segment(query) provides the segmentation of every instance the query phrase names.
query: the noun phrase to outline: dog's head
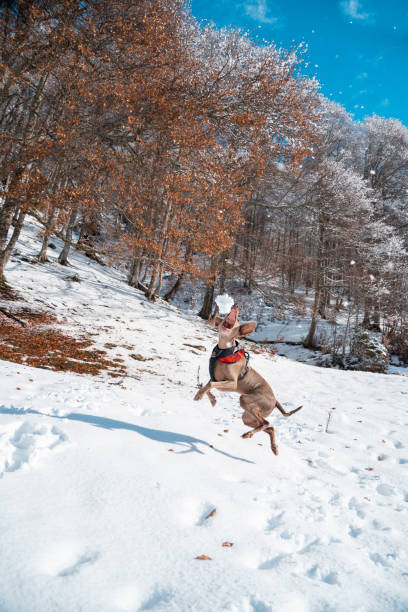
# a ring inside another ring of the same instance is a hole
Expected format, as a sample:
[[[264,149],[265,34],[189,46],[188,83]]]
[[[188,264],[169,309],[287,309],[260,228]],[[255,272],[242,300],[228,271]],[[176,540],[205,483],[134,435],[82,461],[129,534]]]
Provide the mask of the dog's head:
[[[255,329],[257,324],[254,320],[243,324],[239,324],[239,307],[235,304],[225,317],[215,316],[210,323],[213,327],[217,328],[220,338],[228,342],[232,341],[236,338],[242,337],[252,333]]]

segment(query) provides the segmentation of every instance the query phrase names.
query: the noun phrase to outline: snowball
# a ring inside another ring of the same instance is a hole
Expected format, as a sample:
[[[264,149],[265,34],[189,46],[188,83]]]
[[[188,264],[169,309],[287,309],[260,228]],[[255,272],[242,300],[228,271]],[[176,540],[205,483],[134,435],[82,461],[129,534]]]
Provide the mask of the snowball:
[[[218,296],[215,300],[220,312],[220,314],[225,314],[229,313],[231,309],[234,304],[234,301],[232,297],[227,294],[223,294]]]
[[[376,173],[375,170],[371,169],[373,170],[370,170],[370,174],[373,175],[377,174]]]
[[[351,260],[350,263],[350,265],[355,265],[356,262],[353,260]]]

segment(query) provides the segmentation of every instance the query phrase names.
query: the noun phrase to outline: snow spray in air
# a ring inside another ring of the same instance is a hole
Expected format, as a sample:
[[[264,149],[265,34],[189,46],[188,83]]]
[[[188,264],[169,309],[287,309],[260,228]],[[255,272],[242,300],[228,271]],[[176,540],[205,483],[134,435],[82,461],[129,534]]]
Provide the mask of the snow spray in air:
[[[219,295],[215,300],[216,303],[219,309],[220,314],[228,314],[234,304],[234,302],[233,298],[226,293],[226,294]]]

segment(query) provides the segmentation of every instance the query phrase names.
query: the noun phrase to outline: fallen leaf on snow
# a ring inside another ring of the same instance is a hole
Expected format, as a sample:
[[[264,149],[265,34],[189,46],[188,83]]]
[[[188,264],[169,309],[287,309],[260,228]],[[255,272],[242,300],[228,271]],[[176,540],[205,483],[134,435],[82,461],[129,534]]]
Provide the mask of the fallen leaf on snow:
[[[228,541],[224,542],[222,544],[223,547],[232,547],[233,545],[233,543]]]
[[[197,560],[212,560],[211,557],[210,557],[206,555],[202,554],[202,555],[196,557]]]
[[[216,509],[214,508],[205,518],[205,520],[207,520],[216,514]]]

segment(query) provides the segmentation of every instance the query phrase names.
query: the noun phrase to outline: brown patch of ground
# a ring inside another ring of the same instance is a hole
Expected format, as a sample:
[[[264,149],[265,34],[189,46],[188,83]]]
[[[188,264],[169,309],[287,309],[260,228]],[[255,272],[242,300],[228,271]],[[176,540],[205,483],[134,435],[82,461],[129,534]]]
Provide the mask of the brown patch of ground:
[[[36,367],[46,368],[58,371],[70,371],[82,374],[96,375],[103,371],[107,372],[112,376],[123,376],[126,372],[126,368],[120,363],[106,359],[106,351],[93,348],[91,338],[84,336],[78,339],[67,335],[56,327],[60,324],[55,317],[43,312],[35,312],[24,309],[14,313],[26,323],[24,329],[18,323],[1,316],[0,333],[0,359]]]
[[[9,284],[4,281],[0,280],[0,299],[6,300],[13,301],[21,299],[19,295],[16,292]]]

